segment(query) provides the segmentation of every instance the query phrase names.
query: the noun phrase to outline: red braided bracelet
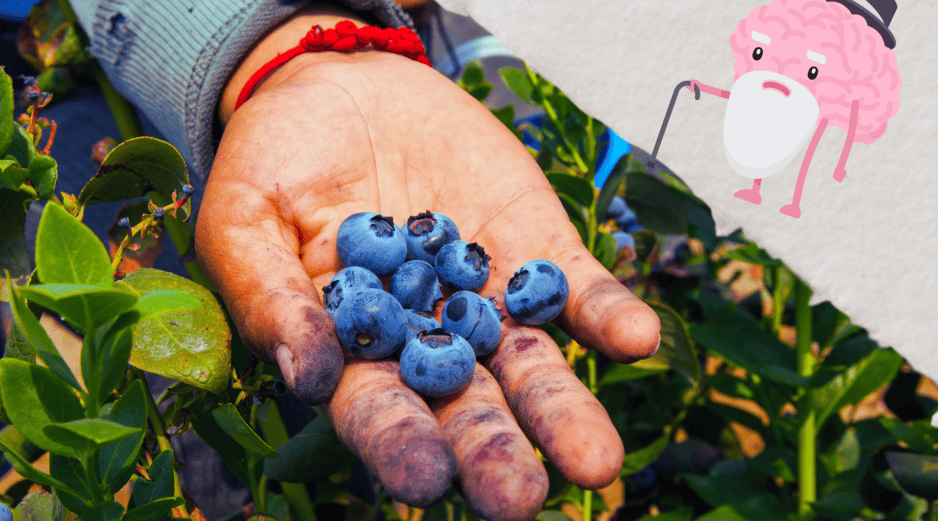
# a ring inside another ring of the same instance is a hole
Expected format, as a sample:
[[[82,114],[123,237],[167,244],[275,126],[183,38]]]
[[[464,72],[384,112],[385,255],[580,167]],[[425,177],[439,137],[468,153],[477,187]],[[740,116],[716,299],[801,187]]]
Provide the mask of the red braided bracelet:
[[[429,66],[431,61],[424,55],[424,48],[418,36],[410,28],[402,27],[397,29],[366,26],[359,28],[351,21],[345,20],[336,24],[335,29],[325,29],[317,24],[301,39],[299,45],[279,55],[267,63],[252,75],[241,91],[235,106],[235,111],[249,98],[259,83],[271,72],[291,59],[306,52],[334,51],[347,52],[362,49],[370,44],[377,50],[399,54]]]

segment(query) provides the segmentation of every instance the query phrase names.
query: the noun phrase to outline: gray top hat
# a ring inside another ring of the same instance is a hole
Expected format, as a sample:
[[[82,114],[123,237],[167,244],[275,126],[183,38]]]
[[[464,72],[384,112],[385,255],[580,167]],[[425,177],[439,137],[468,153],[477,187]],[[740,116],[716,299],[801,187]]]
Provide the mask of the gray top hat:
[[[881,18],[879,18],[852,0],[827,0],[840,3],[846,7],[852,13],[861,16],[867,21],[868,25],[878,31],[881,35],[886,46],[891,49],[895,48],[896,41],[894,36],[891,32],[888,27],[897,9],[897,5],[895,0],[868,0],[870,5],[875,9]]]

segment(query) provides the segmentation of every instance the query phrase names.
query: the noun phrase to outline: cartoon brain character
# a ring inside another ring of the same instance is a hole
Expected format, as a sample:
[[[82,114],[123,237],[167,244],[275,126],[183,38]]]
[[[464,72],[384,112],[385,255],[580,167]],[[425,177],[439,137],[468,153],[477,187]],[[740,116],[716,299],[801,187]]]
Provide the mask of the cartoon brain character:
[[[819,140],[827,127],[836,125],[847,132],[846,140],[833,176],[840,183],[846,175],[845,167],[853,142],[872,143],[883,135],[890,120],[898,110],[901,81],[894,52],[895,39],[887,27],[896,10],[895,0],[869,0],[882,20],[851,0],[775,0],[756,8],[740,22],[729,40],[735,60],[735,82],[730,92],[692,80],[678,85],[675,95],[683,88],[706,93],[728,99],[724,125],[724,148],[730,164],[737,173],[754,180],[752,187],[735,192],[735,197],[759,205],[762,179],[782,170],[809,141],[797,180],[792,203],[781,208],[781,213],[796,218],[801,215],[800,202],[807,171]],[[653,154],[655,156],[674,103],[673,97]]]

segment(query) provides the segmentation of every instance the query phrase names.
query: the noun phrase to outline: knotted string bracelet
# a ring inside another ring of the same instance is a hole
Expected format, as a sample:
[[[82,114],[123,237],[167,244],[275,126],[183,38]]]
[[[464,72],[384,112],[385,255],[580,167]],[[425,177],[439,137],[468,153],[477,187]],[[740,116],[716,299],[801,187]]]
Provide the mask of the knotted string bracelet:
[[[235,106],[235,110],[248,100],[259,83],[274,70],[293,58],[303,53],[328,51],[347,52],[358,50],[370,45],[377,50],[401,55],[429,66],[432,65],[424,53],[424,48],[419,38],[414,31],[407,27],[393,28],[380,28],[373,26],[358,27],[351,21],[346,20],[338,22],[334,29],[324,29],[319,25],[315,25],[300,41],[299,45],[279,55],[267,63],[252,75],[241,91]]]

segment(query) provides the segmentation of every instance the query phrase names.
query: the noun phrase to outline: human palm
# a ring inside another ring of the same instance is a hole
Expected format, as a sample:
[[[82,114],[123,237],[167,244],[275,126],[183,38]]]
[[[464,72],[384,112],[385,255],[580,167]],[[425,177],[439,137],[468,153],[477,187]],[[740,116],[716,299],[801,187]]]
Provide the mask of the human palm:
[[[425,400],[402,383],[395,361],[370,361],[344,356],[322,304],[321,289],[342,267],[335,250],[337,227],[351,214],[369,210],[393,217],[399,225],[409,216],[428,210],[446,214],[458,224],[463,240],[479,243],[492,258],[490,279],[478,293],[495,298],[501,308],[508,279],[521,264],[536,258],[549,259],[565,271],[570,285],[570,298],[557,323],[584,346],[596,348],[614,360],[628,363],[651,355],[659,343],[659,322],[654,312],[622,286],[588,253],[539,167],[515,137],[482,105],[431,68],[389,53],[362,52],[351,55],[302,55],[275,72],[231,118],[226,127],[200,209],[196,239],[199,258],[231,312],[242,338],[264,359],[278,363],[292,391],[309,403],[320,403],[342,441],[363,460],[394,498],[414,506],[426,506],[443,496],[455,476],[465,497],[481,516],[496,519],[532,519],[548,493],[546,473],[531,442],[572,482],[584,488],[601,488],[616,478],[624,457],[622,442],[604,409],[570,369],[557,346],[541,329],[521,326],[507,318],[502,325],[502,341],[494,353],[480,360],[468,388],[448,398]]]

